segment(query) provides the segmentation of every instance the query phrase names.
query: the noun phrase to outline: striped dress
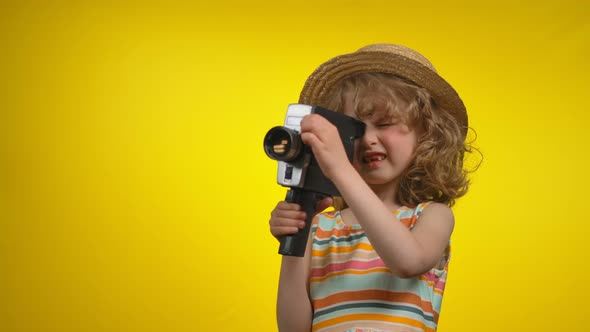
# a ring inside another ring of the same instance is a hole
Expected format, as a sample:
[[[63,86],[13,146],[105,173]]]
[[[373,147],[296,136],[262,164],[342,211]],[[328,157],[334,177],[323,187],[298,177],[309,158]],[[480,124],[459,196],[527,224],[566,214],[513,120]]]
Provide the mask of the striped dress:
[[[416,278],[403,279],[393,275],[374,250],[360,225],[344,225],[339,210],[319,214],[315,219],[312,228],[313,239],[310,284],[310,295],[314,311],[312,327],[312,331],[435,331],[437,325],[448,268],[450,245],[439,266]],[[423,203],[414,208],[401,208],[393,212],[402,223],[411,230],[428,203]]]

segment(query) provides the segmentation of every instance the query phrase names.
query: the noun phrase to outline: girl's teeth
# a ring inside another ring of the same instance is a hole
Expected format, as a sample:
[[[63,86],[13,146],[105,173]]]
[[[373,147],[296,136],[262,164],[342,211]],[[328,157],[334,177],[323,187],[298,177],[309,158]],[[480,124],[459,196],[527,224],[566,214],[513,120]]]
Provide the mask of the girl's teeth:
[[[385,157],[381,155],[377,156],[375,156],[367,158],[365,158],[365,161],[368,162],[379,161],[384,160]]]

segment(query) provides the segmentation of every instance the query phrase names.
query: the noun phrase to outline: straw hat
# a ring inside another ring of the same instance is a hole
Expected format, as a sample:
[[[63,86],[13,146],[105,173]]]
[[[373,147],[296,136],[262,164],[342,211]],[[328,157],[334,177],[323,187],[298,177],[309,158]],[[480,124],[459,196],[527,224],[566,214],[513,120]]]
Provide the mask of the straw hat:
[[[434,98],[438,105],[450,112],[456,119],[461,127],[465,137],[468,126],[468,119],[465,107],[457,92],[437,72],[433,65],[423,56],[417,52],[404,46],[391,44],[372,44],[364,47],[353,53],[337,56],[320,65],[308,78],[300,95],[299,103],[311,105],[319,105],[325,96],[339,81],[350,76],[361,73],[377,72],[393,74],[406,79],[421,87],[426,88]]]

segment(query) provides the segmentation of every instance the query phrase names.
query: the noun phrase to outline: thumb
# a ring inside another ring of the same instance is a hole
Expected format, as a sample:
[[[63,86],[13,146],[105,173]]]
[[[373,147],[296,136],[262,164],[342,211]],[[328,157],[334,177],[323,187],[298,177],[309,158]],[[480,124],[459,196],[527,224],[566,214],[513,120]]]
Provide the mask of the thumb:
[[[316,207],[316,211],[317,213],[321,212],[327,208],[333,205],[333,198],[331,197],[327,197],[318,202],[318,203]]]

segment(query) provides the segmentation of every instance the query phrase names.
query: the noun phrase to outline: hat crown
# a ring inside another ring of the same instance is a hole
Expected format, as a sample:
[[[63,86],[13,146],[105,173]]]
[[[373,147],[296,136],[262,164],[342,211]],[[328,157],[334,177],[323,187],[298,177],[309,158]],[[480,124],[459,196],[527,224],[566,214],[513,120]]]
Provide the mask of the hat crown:
[[[437,104],[444,110],[452,114],[462,128],[463,136],[466,136],[468,125],[468,119],[466,110],[462,100],[452,86],[439,75],[430,61],[416,51],[404,46],[395,44],[382,44],[378,43],[362,47],[355,52],[337,56],[321,64],[308,78],[301,92],[299,102],[304,104],[321,105],[334,87],[341,81],[349,77],[363,73],[385,73],[394,75],[409,81],[418,86],[427,89]]]
[[[422,55],[416,51],[407,47],[401,45],[393,44],[388,44],[383,43],[379,44],[373,44],[362,47],[356,52],[383,52],[392,54],[404,57],[417,62],[435,72],[437,72],[435,68],[429,60]]]

